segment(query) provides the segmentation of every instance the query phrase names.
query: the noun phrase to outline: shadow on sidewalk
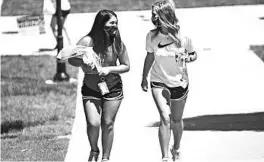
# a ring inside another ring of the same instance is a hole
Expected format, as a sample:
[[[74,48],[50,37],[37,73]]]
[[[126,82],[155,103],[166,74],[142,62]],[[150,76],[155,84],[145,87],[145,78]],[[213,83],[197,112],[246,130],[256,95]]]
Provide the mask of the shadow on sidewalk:
[[[250,50],[252,50],[264,63],[264,45],[250,45]]]
[[[184,120],[184,129],[187,130],[202,130],[223,131],[245,131],[243,130],[252,131],[264,131],[264,112],[255,112],[257,113],[237,114],[232,114],[214,115],[210,115],[200,116],[182,119]],[[159,122],[155,122],[155,123],[149,125],[148,127],[157,127],[159,126]]]

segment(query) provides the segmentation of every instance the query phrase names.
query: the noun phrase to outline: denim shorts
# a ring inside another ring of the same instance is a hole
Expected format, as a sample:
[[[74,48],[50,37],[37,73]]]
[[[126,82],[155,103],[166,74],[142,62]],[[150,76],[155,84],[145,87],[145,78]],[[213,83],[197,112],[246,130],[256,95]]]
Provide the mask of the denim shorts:
[[[108,100],[119,100],[123,98],[123,87],[121,79],[119,82],[118,82],[110,88],[109,89],[109,93],[102,95],[100,91],[97,91],[90,88],[84,83],[83,84],[81,92],[82,94],[82,98],[85,99],[92,99],[99,100],[103,99]]]
[[[157,82],[151,82],[150,85],[151,83],[151,88],[163,88],[167,90],[168,90],[168,91],[170,94],[170,99],[177,100],[182,100],[186,98],[189,91],[188,88],[188,86],[185,88],[178,86],[180,87],[169,87],[163,83]]]

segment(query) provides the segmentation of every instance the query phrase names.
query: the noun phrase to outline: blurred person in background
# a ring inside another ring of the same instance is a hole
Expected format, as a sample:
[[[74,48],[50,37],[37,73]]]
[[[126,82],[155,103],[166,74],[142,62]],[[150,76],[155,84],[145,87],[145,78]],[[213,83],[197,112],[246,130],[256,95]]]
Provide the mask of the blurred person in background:
[[[97,14],[90,32],[78,41],[77,46],[81,46],[79,51],[85,50],[94,52],[95,57],[93,60],[91,55],[79,57],[81,56],[69,58],[68,61],[73,66],[81,67],[85,74],[83,81],[82,92],[82,96],[87,126],[87,134],[91,149],[88,161],[98,161],[100,151],[98,145],[99,131],[100,133],[100,126],[102,130],[102,162],[109,161],[114,137],[114,125],[116,116],[123,98],[123,86],[120,74],[128,72],[130,68],[130,63],[126,48],[122,40],[119,32],[117,15],[112,10],[100,10]],[[84,46],[91,50],[82,49]]]
[[[64,25],[68,15],[69,15],[71,9],[71,5],[69,0],[61,0],[61,14],[62,28],[65,33],[68,40],[69,44],[71,44],[71,42],[67,31]],[[54,15],[53,13],[50,24],[50,26],[52,30],[54,36],[57,41],[58,28],[57,19],[57,13],[58,15],[56,8],[56,0],[49,0],[47,1],[51,1],[53,5],[55,13],[54,11]],[[54,49],[57,49],[58,47],[57,43]]]
[[[175,12],[175,6],[172,1],[163,0],[155,2],[152,6],[152,17],[151,19],[156,28],[149,32],[146,37],[146,48],[147,54],[145,59],[141,86],[144,92],[148,90],[148,84],[147,77],[150,70],[151,69],[150,83],[152,95],[160,115],[159,138],[162,156],[162,162],[175,161],[180,158],[180,143],[183,131],[183,122],[182,118],[189,88],[189,81],[187,71],[186,63],[196,60],[197,55],[193,48],[191,39],[184,37],[180,34],[180,27]],[[171,149],[172,159],[169,156],[169,145],[171,133],[171,129],[173,133],[174,144]]]

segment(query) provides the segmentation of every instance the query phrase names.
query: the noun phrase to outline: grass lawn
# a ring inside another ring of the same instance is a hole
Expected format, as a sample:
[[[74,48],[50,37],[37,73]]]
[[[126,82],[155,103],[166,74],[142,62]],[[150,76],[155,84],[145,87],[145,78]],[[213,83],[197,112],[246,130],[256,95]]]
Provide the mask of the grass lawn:
[[[69,141],[68,139],[56,139],[36,140],[32,139],[30,140],[8,139],[1,141],[2,145],[7,147],[1,150],[2,157],[1,160],[8,161],[39,161],[63,161],[65,157],[66,154]]]
[[[45,160],[54,161],[63,161],[66,154],[69,139],[58,139],[57,136],[62,136],[70,134],[75,114],[77,84],[61,83],[54,85],[46,85],[45,80],[51,79],[54,75],[56,71],[56,57],[44,55],[42,56],[1,56],[1,151],[1,161],[20,161],[24,160],[29,161],[41,161]],[[78,68],[75,68],[67,64],[67,71],[71,77],[77,78]]]
[[[152,4],[156,0],[70,0],[72,7],[71,13],[82,13],[95,12],[101,9],[110,9],[116,11],[120,11],[143,10],[149,10]],[[23,15],[42,14],[43,0],[3,0],[2,11],[3,16],[19,15]],[[264,4],[264,0],[174,0],[177,8],[184,8],[201,7],[220,6],[241,5]]]

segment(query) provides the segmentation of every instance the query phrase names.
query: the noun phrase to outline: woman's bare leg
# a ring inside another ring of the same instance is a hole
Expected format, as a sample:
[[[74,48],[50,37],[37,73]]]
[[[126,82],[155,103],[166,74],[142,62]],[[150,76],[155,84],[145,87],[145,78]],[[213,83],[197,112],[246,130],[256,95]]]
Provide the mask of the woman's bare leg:
[[[183,118],[182,120],[183,114],[183,113],[187,97],[185,99],[181,100],[171,100],[171,126],[173,133],[174,143],[173,148],[175,149],[179,149],[180,147],[180,143],[184,127],[183,122]]]
[[[170,94],[169,93],[166,89],[160,88],[152,88],[152,94],[160,115],[161,120],[159,128],[159,140],[161,149],[162,157],[162,158],[166,158],[169,157],[168,152],[169,148],[169,144],[171,132],[170,127],[170,107],[168,103],[169,98]]]
[[[120,106],[122,100],[104,100],[102,107],[102,116],[101,120],[102,126],[102,144],[103,150],[102,159],[109,159],[113,143],[114,135],[114,126],[115,118]]]
[[[100,119],[100,111],[101,101],[99,100],[84,100],[84,109],[87,125],[87,132],[88,138],[91,148],[92,151],[99,151],[98,142],[100,127],[101,124]]]
[[[57,42],[57,19],[56,15],[52,15],[51,21],[50,24],[51,30],[52,28],[53,35]]]

